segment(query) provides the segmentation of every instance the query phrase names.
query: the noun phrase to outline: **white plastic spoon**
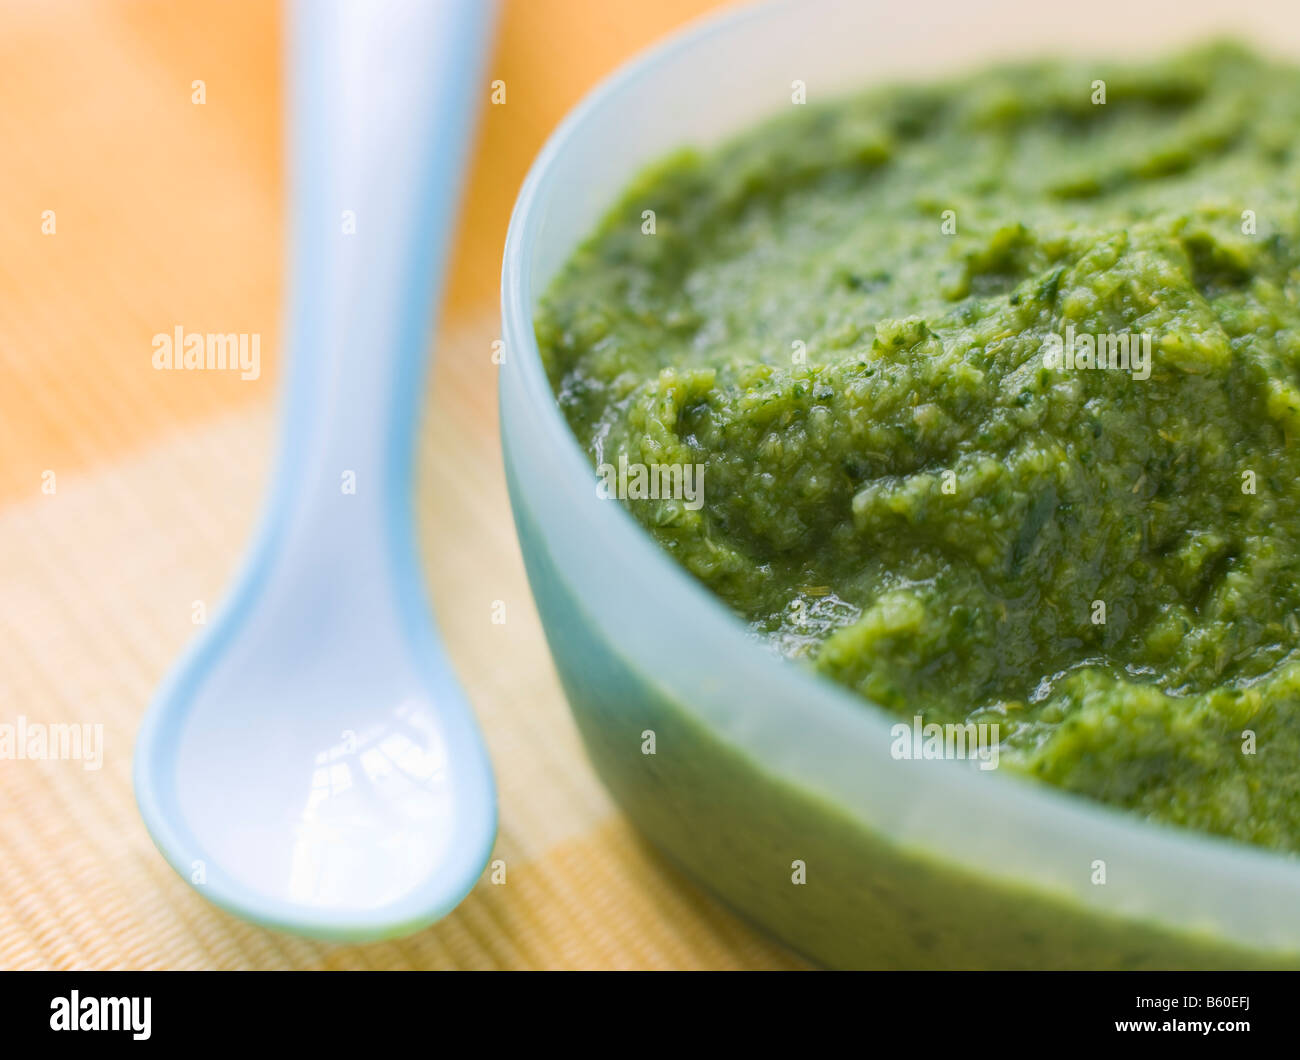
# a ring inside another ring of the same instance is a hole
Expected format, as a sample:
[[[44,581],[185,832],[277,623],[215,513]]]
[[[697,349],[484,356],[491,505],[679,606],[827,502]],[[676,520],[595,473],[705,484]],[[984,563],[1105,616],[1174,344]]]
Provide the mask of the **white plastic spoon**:
[[[136,795],[146,825],[166,860],[211,901],[249,920],[318,937],[360,939],[406,934],[448,913],[471,888],[489,857],[496,829],[495,793],[485,748],[431,622],[412,530],[412,454],[432,320],[481,82],[493,11],[478,0],[301,0],[292,7],[289,104],[292,268],[282,449],[262,528],[230,601],[160,689],[139,731],[134,767]]]

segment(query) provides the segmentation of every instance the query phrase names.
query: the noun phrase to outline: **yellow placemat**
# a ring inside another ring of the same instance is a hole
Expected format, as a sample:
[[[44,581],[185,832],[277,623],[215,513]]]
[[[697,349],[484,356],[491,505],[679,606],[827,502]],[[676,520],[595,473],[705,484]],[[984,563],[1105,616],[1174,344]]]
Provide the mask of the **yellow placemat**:
[[[485,879],[443,923],[406,940],[362,947],[328,946],[254,928],[216,910],[183,884],[156,853],[134,809],[129,762],[136,723],[160,677],[192,635],[195,602],[216,606],[252,529],[271,452],[283,261],[279,9],[259,0],[12,4],[0,5],[0,328],[0,721],[103,725],[103,762],[0,760],[0,968],[266,968],[789,967],[795,962],[681,878],[637,839],[592,775],[558,688],[522,572],[500,471],[492,354],[498,262],[510,205],[527,165],[549,129],[590,84],[620,60],[705,6],[706,0],[614,4],[599,0],[519,0],[506,6],[490,77],[507,80],[507,106],[487,107],[458,242],[423,447],[420,505],[440,623],[487,735],[500,787],[501,828],[495,855],[508,864],[504,887]],[[153,370],[151,337],[181,324],[186,330],[261,333],[261,378]],[[491,623],[492,600],[507,601],[507,623]]]

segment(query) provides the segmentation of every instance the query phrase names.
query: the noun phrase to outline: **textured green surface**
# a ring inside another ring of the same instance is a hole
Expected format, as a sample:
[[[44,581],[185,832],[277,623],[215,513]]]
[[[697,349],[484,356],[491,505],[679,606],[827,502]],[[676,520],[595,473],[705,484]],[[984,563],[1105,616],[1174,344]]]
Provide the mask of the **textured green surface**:
[[[704,507],[692,512],[681,500],[628,502],[656,539],[778,649],[903,716],[999,723],[1003,765],[1152,817],[1282,849],[1300,850],[1300,491],[1292,439],[1300,420],[1300,153],[1300,73],[1220,46],[1147,66],[1044,65],[993,70],[957,83],[886,90],[784,116],[707,155],[683,153],[645,173],[557,281],[536,320],[539,342],[565,415],[596,461],[704,465]],[[1044,338],[1066,332],[1150,335],[1151,373],[1046,367]],[[1105,80],[1106,104],[1092,102],[1097,78]],[[643,232],[643,211],[655,211],[655,234]]]

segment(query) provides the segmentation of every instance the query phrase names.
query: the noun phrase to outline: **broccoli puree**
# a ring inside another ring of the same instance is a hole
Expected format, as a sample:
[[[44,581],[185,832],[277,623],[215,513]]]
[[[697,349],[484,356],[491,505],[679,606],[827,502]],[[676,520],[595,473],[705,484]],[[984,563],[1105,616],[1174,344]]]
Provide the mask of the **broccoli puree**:
[[[712,151],[685,150],[646,171],[559,276],[539,309],[535,332],[562,410],[595,464],[703,465],[703,505],[672,498],[626,502],[656,540],[776,649],[908,720],[999,723],[1001,766],[1169,823],[1291,851],[1300,849],[1300,462],[1291,443],[1300,427],[1300,71],[1223,43],[1147,65],[1038,64],[999,68],[945,84],[896,87],[822,105],[800,106]],[[1133,357],[1116,362],[1122,336]]]

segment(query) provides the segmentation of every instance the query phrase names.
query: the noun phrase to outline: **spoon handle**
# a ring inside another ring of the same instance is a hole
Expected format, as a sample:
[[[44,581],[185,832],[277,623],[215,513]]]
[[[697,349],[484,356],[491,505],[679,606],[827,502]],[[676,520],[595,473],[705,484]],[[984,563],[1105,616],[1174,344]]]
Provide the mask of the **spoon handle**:
[[[333,538],[348,549],[394,546],[393,524],[409,524],[412,452],[434,314],[477,105],[487,93],[482,71],[495,5],[481,0],[296,0],[291,9],[288,103],[291,254],[285,419],[274,503],[289,515],[283,555],[294,555],[296,534],[309,535],[318,556],[329,525],[339,527]]]

